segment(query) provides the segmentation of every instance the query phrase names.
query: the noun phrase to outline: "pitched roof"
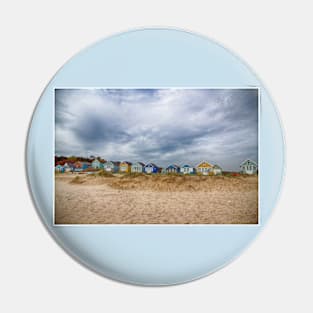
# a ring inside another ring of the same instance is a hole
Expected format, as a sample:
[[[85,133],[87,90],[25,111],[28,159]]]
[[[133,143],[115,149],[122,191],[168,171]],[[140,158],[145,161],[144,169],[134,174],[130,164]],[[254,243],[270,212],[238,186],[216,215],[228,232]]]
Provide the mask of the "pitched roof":
[[[167,168],[180,168],[178,165],[174,164],[170,164]]]
[[[151,166],[159,168],[156,164],[152,163],[149,163],[145,165],[146,167],[149,166],[150,167]]]
[[[123,161],[122,163],[121,161],[121,164],[125,164],[132,165],[132,163],[127,161]]]
[[[145,166],[145,164],[141,162],[137,162],[133,163],[133,165],[140,164],[141,166]]]
[[[198,168],[201,164],[206,163],[210,166],[214,166],[212,164],[207,161],[201,161],[197,166]]]
[[[109,161],[105,163],[111,163],[116,166],[119,166],[121,162],[119,161]]]
[[[257,165],[258,164],[254,161],[250,159],[247,159],[241,163],[240,166],[240,167],[244,165],[245,163],[250,162],[254,164],[256,167]]]

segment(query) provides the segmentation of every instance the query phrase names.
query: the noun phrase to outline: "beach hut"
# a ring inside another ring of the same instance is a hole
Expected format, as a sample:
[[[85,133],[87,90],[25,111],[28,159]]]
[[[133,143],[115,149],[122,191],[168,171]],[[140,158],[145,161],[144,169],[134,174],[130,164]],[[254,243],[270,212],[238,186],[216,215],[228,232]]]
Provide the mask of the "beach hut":
[[[92,168],[97,169],[103,169],[104,165],[105,162],[102,160],[98,159],[94,159],[91,164]]]
[[[89,162],[81,162],[82,166],[81,168],[84,170],[90,167],[91,167],[91,163]]]
[[[73,164],[66,163],[63,165],[64,171],[64,172],[68,172],[72,171],[72,166],[71,165]]]
[[[218,165],[216,164],[214,165],[212,170],[214,175],[221,175],[222,173],[222,168]]]
[[[166,173],[169,174],[174,173],[178,173],[180,172],[180,168],[179,166],[175,164],[172,164],[167,167],[166,168]]]
[[[68,165],[69,169],[66,171],[72,171],[73,172],[75,168],[75,164],[72,162],[67,162],[66,164]]]
[[[244,174],[253,175],[251,174],[256,174],[258,170],[258,166],[256,162],[249,159],[243,161],[240,165],[241,172]]]
[[[61,164],[57,164],[55,167],[55,171],[60,173],[64,173],[64,168]]]
[[[74,171],[81,171],[82,169],[82,163],[80,161],[76,161],[74,164]]]
[[[119,171],[120,163],[121,162],[115,161],[109,161],[104,164],[104,170],[108,172],[117,172]]]
[[[191,165],[186,164],[184,165],[180,168],[180,172],[185,175],[188,174],[195,174],[196,172],[195,168],[190,166]]]
[[[158,173],[160,168],[156,165],[153,163],[147,163],[149,164],[145,165],[145,169],[144,167],[145,173],[149,174],[154,173]]]
[[[137,163],[133,163],[131,166],[131,172],[134,173],[142,173],[144,172],[145,164],[141,162],[135,162]]]
[[[131,169],[132,163],[127,161],[124,161],[120,163],[119,171],[123,173],[130,173],[131,171]]]
[[[197,165],[196,169],[197,173],[203,175],[207,175],[212,171],[213,167],[213,165],[206,161],[203,161]]]
[[[82,161],[78,161],[74,163],[74,170],[75,172],[79,172],[84,170],[90,167],[91,167],[91,163],[89,162]]]

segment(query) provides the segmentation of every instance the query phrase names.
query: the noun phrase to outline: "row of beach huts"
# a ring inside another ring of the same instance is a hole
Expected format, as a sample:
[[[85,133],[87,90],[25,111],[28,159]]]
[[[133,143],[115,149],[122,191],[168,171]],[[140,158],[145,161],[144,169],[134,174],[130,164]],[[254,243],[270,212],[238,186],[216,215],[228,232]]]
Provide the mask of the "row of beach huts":
[[[191,166],[187,164],[180,166],[175,164],[171,164],[165,168],[160,167],[153,163],[145,164],[141,162],[132,163],[127,161],[120,162],[116,161],[106,161],[100,158],[96,158],[90,161],[83,161],[70,162],[66,160],[56,162],[55,167],[55,171],[60,173],[69,172],[82,172],[91,173],[101,169],[111,173],[140,173],[153,174],[157,173],[166,174],[179,174],[190,175],[194,174],[203,175],[221,175],[223,172],[222,168],[216,164],[212,164],[206,161],[202,161],[196,166]],[[249,159],[247,159],[239,165],[240,173],[247,174],[256,174],[258,170],[257,163]]]

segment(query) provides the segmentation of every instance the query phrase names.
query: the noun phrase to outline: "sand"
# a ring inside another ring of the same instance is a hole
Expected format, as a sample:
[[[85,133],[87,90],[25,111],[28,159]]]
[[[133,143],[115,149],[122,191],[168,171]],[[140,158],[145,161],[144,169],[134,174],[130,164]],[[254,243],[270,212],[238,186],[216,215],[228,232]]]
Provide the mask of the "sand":
[[[144,175],[136,177],[118,175],[111,177],[100,177],[93,175],[79,175],[66,173],[55,176],[55,224],[61,224],[258,224],[258,176],[222,177],[196,177],[187,176],[183,177],[152,175]]]

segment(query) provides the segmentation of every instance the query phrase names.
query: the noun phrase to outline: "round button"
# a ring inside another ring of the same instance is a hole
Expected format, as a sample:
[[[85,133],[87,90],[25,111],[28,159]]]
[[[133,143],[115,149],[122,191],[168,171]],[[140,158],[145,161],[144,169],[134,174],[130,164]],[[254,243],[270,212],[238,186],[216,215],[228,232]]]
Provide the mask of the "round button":
[[[277,111],[265,88],[249,67],[228,50],[204,37],[183,31],[170,29],[142,29],[119,34],[103,40],[83,50],[67,62],[50,81],[37,104],[30,127],[27,144],[27,172],[34,203],[43,223],[56,241],[76,260],[90,269],[106,277],[129,283],[144,285],[168,285],[186,282],[209,274],[224,266],[240,254],[265,225],[278,198],[284,171],[284,139]]]

